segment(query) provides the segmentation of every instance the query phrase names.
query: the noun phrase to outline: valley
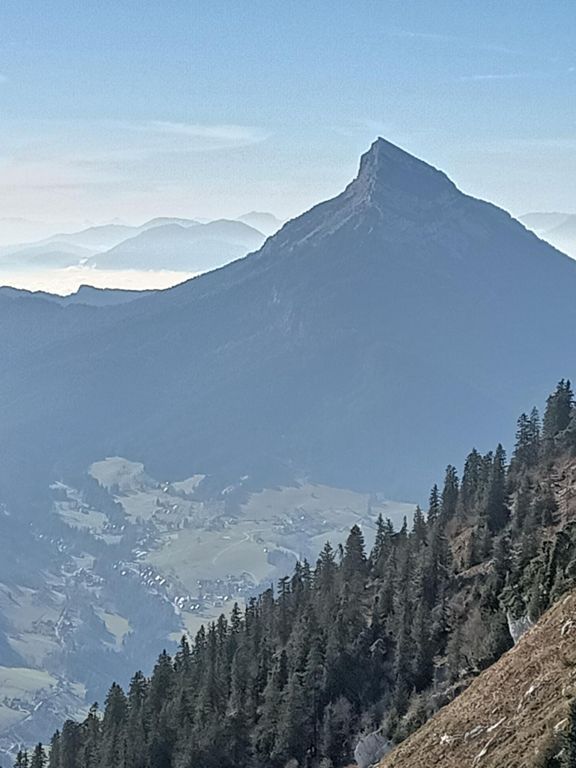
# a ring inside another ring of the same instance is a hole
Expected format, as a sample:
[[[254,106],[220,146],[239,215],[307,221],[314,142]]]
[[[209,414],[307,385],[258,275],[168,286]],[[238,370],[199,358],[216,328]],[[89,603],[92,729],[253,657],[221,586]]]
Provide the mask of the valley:
[[[576,81],[574,0],[505,2],[252,2],[0,1],[0,730],[0,768],[576,768]]]
[[[117,457],[93,463],[85,474],[51,483],[52,508],[48,520],[34,522],[32,537],[49,558],[50,567],[39,571],[32,560],[27,564],[39,581],[35,586],[9,581],[0,583],[0,612],[6,654],[0,653],[0,680],[4,696],[0,710],[0,752],[10,753],[16,745],[44,733],[45,739],[62,719],[82,717],[93,700],[102,701],[111,677],[126,685],[127,671],[138,665],[148,672],[160,647],[172,648],[184,632],[193,637],[201,626],[230,613],[235,603],[242,607],[268,585],[291,573],[297,560],[307,558],[313,562],[327,539],[335,546],[344,542],[352,519],[362,526],[368,541],[373,541],[378,514],[390,517],[398,525],[413,515],[414,505],[386,501],[380,497],[304,482],[285,487],[253,491],[246,480],[217,494],[205,492],[206,477],[197,474],[184,481],[158,481],[147,474],[140,463]]]

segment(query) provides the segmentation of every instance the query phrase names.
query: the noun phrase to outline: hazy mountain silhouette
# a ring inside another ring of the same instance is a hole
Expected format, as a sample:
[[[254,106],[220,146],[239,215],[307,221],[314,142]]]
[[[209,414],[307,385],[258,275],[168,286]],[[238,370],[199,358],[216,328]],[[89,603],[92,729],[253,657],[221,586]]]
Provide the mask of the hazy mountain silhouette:
[[[73,293],[63,296],[42,291],[31,291],[5,286],[0,286],[0,295],[15,299],[28,298],[34,299],[38,298],[53,302],[63,306],[74,304],[99,307],[121,304],[152,294],[154,291],[144,291],[121,289],[99,288],[88,285],[82,285]]]
[[[421,498],[448,461],[470,449],[470,435],[476,435],[479,449],[490,449],[494,434],[503,435],[518,412],[541,400],[575,357],[576,263],[542,241],[499,208],[461,193],[446,175],[380,138],[361,159],[359,174],[343,193],[289,222],[255,254],[182,285],[124,305],[102,309],[0,299],[0,354],[12,361],[0,371],[0,410],[6,455],[23,466],[22,455],[35,467],[87,461],[111,454],[145,461],[155,476],[189,476],[193,471],[232,477],[248,474],[269,483],[281,476],[299,475],[338,485],[384,490],[390,497]]]
[[[268,236],[275,233],[281,227],[283,222],[271,213],[253,211],[238,217],[238,220],[243,222],[255,228]]]
[[[106,269],[165,270],[169,269],[189,272],[201,272],[216,268],[239,258],[260,247],[266,236],[251,226],[241,221],[222,219],[203,223],[183,218],[158,217],[138,226],[111,224],[93,227],[70,234],[60,234],[35,243],[7,246],[0,248],[0,269],[63,268],[80,265]]]
[[[541,237],[554,246],[565,253],[576,259],[576,214],[548,213],[533,213],[522,216],[520,219],[527,227],[535,232]]]
[[[265,238],[260,232],[242,222],[226,220],[218,220],[209,223],[184,226],[178,223],[158,224],[149,228],[109,250],[91,257],[86,264],[105,269],[167,269],[200,272],[216,268],[243,256],[251,250],[255,250],[261,246]]]
[[[199,222],[193,219],[176,217],[157,217],[142,224],[139,228],[142,231],[156,227],[171,224],[177,224],[184,227],[190,227],[198,224]]]

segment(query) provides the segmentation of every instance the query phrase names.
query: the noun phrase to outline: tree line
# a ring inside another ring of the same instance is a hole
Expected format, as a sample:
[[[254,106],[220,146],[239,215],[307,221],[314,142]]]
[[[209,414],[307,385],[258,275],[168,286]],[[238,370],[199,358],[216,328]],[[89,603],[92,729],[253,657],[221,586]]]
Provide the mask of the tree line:
[[[135,673],[127,691],[113,683],[101,712],[95,704],[82,722],[68,720],[53,737],[48,751],[40,744],[31,752],[18,753],[16,768],[279,768],[288,764],[310,768],[335,768],[351,761],[356,741],[363,735],[377,730],[393,743],[405,738],[513,645],[510,622],[522,618],[533,622],[556,597],[576,583],[576,531],[562,522],[554,491],[561,458],[576,453],[576,409],[570,382],[562,380],[548,399],[542,421],[536,409],[518,419],[515,447],[509,463],[502,445],[483,455],[474,449],[467,457],[460,477],[454,466],[448,466],[442,486],[433,486],[426,510],[417,508],[412,520],[396,531],[389,520],[378,518],[374,546],[367,552],[361,528],[353,526],[344,546],[335,549],[327,542],[316,563],[298,562],[293,573],[240,608],[201,629],[192,641],[184,636],[174,657],[162,651],[150,677]]]

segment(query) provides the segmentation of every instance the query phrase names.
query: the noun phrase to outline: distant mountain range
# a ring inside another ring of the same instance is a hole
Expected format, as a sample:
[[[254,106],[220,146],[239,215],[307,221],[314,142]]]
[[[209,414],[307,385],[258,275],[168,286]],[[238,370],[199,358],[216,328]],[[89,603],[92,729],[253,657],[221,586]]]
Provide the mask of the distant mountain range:
[[[242,222],[226,220],[220,220],[204,224],[192,223],[168,223],[146,228],[134,236],[123,241],[109,250],[91,257],[86,262],[88,266],[109,269],[169,269],[179,271],[204,272],[221,266],[243,256],[249,251],[258,249],[266,239],[262,233]]]
[[[533,213],[522,216],[520,219],[524,225],[533,231],[558,249],[576,259],[576,214],[554,213]]]
[[[444,463],[468,449],[468,434],[475,434],[482,449],[520,411],[542,397],[575,356],[576,263],[544,243],[501,209],[463,194],[443,173],[381,139],[362,158],[359,174],[343,193],[288,223],[251,256],[174,288],[115,307],[60,307],[47,302],[16,302],[0,296],[0,354],[11,363],[0,370],[0,410],[8,468],[22,472],[28,462],[50,475],[58,467],[119,454],[143,462],[155,476],[187,476],[199,472],[229,480],[247,475],[263,485],[301,477],[355,489],[382,490],[389,498],[422,499]]]
[[[253,211],[239,217],[238,220],[243,222],[256,229],[268,236],[272,235],[281,228],[283,222],[272,214],[264,212]]]
[[[54,231],[55,225],[45,222],[35,221],[20,217],[5,217],[0,219],[0,247],[16,243],[25,243],[49,237]],[[68,231],[73,231],[79,226],[71,223],[61,223],[57,228]]]
[[[157,217],[137,227],[116,223],[90,227],[78,232],[54,234],[40,241],[16,245],[3,245],[0,249],[0,282],[2,278],[2,270],[53,268],[65,268],[81,264],[104,269],[160,270],[165,269],[194,273],[210,270],[241,257],[261,246],[268,235],[274,232],[282,225],[272,214],[252,212],[234,220],[223,219],[207,222],[183,218]]]
[[[65,306],[76,304],[91,306],[109,306],[126,303],[152,293],[152,291],[146,291],[96,288],[88,285],[83,285],[75,292],[66,296],[62,296],[42,291],[29,291],[0,285],[0,296],[5,296],[14,299],[35,299],[39,298]]]
[[[431,484],[441,478],[446,464],[468,453],[472,437],[482,452],[492,449],[495,434],[511,444],[510,426],[518,414],[543,398],[561,376],[575,376],[576,264],[494,205],[466,196],[441,172],[380,138],[361,159],[359,173],[341,194],[286,224],[255,253],[171,289],[145,294],[84,288],[67,298],[0,288],[0,670],[7,691],[0,717],[0,750],[41,736],[77,713],[86,695],[101,699],[102,683],[150,666],[155,653],[186,626],[190,632],[216,615],[228,595],[248,597],[300,555],[313,560],[327,537],[337,544],[353,519],[369,534],[378,511],[399,521],[412,507],[385,503],[385,498],[425,502]],[[134,239],[156,260],[165,232],[194,248],[196,233],[217,232],[250,250],[255,231],[245,222],[157,221],[115,247],[118,263],[131,264]],[[92,260],[96,242],[111,244],[119,229],[54,240]]]

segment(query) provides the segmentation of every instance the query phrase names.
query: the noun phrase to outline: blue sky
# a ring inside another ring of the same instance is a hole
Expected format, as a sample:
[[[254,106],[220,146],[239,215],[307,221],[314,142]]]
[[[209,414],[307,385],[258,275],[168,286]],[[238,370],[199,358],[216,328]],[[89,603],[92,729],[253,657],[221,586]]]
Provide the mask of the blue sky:
[[[200,216],[237,215],[249,209],[272,210],[282,217],[291,216],[340,190],[356,171],[358,156],[379,134],[443,168],[463,190],[489,199],[518,214],[531,210],[576,210],[576,3],[572,0],[499,0],[372,1],[238,0],[138,0],[4,0],[0,5],[0,215],[49,220],[107,220],[116,216],[133,221],[160,214]]]

